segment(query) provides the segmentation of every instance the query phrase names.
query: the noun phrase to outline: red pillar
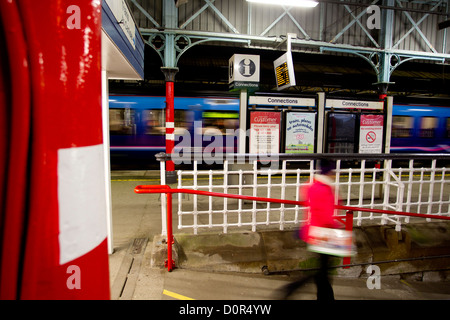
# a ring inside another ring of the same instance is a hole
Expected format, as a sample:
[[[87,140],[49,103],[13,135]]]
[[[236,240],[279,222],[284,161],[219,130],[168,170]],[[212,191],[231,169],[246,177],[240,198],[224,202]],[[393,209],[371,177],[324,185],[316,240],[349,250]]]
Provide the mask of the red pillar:
[[[29,111],[22,114],[23,123],[10,123],[13,128],[24,132],[29,141],[24,146],[27,152],[25,160],[21,159],[10,173],[12,177],[25,174],[26,178],[17,189],[9,187],[8,201],[17,208],[22,203],[20,210],[23,218],[12,217],[12,210],[5,213],[7,220],[16,220],[12,225],[17,225],[10,234],[3,233],[0,249],[3,257],[9,248],[10,243],[20,241],[14,245],[14,261],[2,259],[2,264],[8,264],[4,270],[16,269],[16,273],[10,273],[9,283],[16,285],[4,288],[5,282],[0,283],[2,297],[28,299],[106,299],[110,298],[106,227],[106,204],[103,167],[101,99],[101,1],[94,0],[66,1],[56,1],[1,0],[2,17],[7,6],[15,6],[21,24],[9,25],[5,32],[23,32],[26,50],[17,51],[8,58],[26,68],[28,72],[21,80],[29,86],[17,94],[12,90],[12,101],[21,100]],[[31,99],[23,101],[27,94]],[[0,81],[2,86],[8,82]],[[10,108],[18,106],[11,103]],[[22,57],[24,51],[27,57]]]
[[[173,154],[174,144],[174,82],[168,81],[166,83],[166,154]],[[174,163],[171,159],[170,161],[166,162],[166,171],[175,171]]]
[[[31,119],[30,100],[31,95],[29,69],[25,31],[22,27],[22,22],[17,2],[13,1],[0,1],[0,23],[4,34],[0,34],[0,76],[0,300],[7,299],[16,299],[19,293],[18,282],[20,275],[21,248],[23,244],[23,227],[26,216],[26,210],[28,197],[27,192],[27,166],[29,154],[30,136],[30,123]]]

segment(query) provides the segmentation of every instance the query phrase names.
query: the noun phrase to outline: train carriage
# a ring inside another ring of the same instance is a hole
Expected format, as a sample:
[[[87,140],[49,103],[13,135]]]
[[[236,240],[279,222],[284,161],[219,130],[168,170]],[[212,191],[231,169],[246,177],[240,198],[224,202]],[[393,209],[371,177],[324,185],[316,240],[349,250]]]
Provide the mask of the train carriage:
[[[165,97],[160,97],[125,95],[111,95],[109,101],[109,108],[111,159],[113,168],[125,166],[129,168],[139,168],[157,165],[154,155],[165,150]],[[175,97],[174,103],[175,119],[175,145],[192,146],[183,150],[204,151],[206,147],[217,139],[234,133],[239,127],[239,99],[235,98],[197,97]],[[450,107],[444,107],[421,105],[398,105],[393,106],[391,153],[445,153],[450,152]],[[213,145],[221,145],[214,152],[237,152],[237,135],[232,138],[233,144],[226,143],[227,138]],[[200,141],[202,150],[195,150],[200,146],[194,143]]]
[[[111,95],[109,100],[110,144],[112,166],[134,166],[138,168],[144,166],[150,166],[156,162],[154,155],[165,150],[165,97],[134,96],[120,95]],[[235,131],[239,124],[239,100],[234,98],[224,98],[202,97],[191,98],[187,97],[175,97],[174,102],[175,141],[186,145],[186,138],[191,137],[190,145],[194,148],[194,141],[201,141],[203,147],[207,146],[214,138],[205,136],[222,135]],[[237,147],[235,141],[231,147],[223,144],[221,152],[235,152]]]
[[[391,153],[443,153],[450,152],[450,107],[425,106],[417,105],[394,105],[393,110],[391,144]]]

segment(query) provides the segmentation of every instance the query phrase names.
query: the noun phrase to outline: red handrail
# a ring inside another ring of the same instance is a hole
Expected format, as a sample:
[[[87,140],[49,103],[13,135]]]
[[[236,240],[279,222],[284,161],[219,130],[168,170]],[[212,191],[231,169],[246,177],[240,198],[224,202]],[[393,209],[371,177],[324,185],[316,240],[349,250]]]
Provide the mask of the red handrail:
[[[370,212],[382,214],[398,215],[424,218],[437,219],[446,220],[450,220],[450,216],[444,216],[428,214],[413,213],[409,212],[395,211],[378,209],[364,208],[354,207],[350,206],[346,206],[336,205],[336,209],[337,209],[366,212]]]
[[[167,197],[167,230],[168,258],[165,264],[169,272],[173,270],[174,264],[172,257],[172,245],[174,241],[172,229],[172,194],[177,193],[184,193],[218,197],[240,199],[245,200],[265,202],[289,204],[307,206],[306,202],[302,201],[249,196],[243,195],[227,194],[207,191],[187,189],[173,189],[167,185],[139,185],[135,187],[134,192],[138,194],[157,193],[165,193]],[[450,220],[450,216],[444,216],[406,212],[394,211],[377,209],[363,208],[348,206],[336,205],[336,209],[346,210],[346,217],[338,216],[336,218],[345,225],[345,229],[351,231],[353,228],[353,211],[370,212],[382,214],[410,216],[415,217],[437,219],[446,220]],[[350,262],[350,257],[345,257],[343,263],[348,265]]]

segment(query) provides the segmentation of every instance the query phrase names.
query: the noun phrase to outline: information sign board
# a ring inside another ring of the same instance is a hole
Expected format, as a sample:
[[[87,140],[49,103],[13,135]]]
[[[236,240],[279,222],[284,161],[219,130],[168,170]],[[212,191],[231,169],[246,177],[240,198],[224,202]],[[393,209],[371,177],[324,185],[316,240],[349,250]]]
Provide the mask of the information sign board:
[[[234,82],[255,83],[259,83],[260,79],[260,55],[252,55],[234,54],[229,60],[229,84]]]
[[[285,106],[297,106],[310,107],[314,107],[316,103],[314,98],[309,98],[287,97],[269,96],[250,96],[249,101],[249,105],[262,105]]]
[[[123,31],[129,42],[135,50],[136,43],[135,30],[135,24],[127,5],[124,0],[114,1],[116,0],[106,0],[107,4],[113,13],[116,19]]]
[[[383,115],[366,115],[362,114],[360,118],[360,132],[359,153],[382,153],[383,129],[383,123],[384,119]]]
[[[274,154],[279,153],[280,143],[280,136],[281,112],[268,112],[252,111],[250,114],[250,141],[249,152],[255,154]]]
[[[328,108],[343,109],[371,109],[382,110],[384,105],[384,103],[380,101],[359,101],[351,100],[331,99],[327,99],[326,102],[326,107]]]
[[[291,52],[287,52],[274,61],[274,67],[276,79],[277,87],[279,91],[292,86],[296,85],[294,69],[293,61]]]

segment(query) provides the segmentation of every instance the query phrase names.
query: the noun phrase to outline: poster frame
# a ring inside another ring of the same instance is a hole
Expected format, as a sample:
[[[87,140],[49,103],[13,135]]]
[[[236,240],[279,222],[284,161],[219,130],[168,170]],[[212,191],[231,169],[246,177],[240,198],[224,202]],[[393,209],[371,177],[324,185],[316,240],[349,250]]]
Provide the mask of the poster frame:
[[[248,113],[247,122],[247,127],[250,131],[251,130],[252,120],[251,122],[253,112],[263,112],[276,113],[280,114],[279,133],[279,144],[277,152],[281,153],[282,142],[281,144],[283,129],[282,131],[283,125],[283,117],[282,110],[272,110],[250,109]],[[248,136],[247,152],[250,153],[252,152],[250,150],[252,142],[251,138],[252,138],[250,133]]]
[[[355,117],[355,126],[353,134],[354,140],[352,153],[356,153],[357,146],[359,145],[359,117],[357,113],[345,110],[327,110],[325,113],[325,130],[324,134],[325,136],[324,153],[329,153],[329,146],[330,142],[329,133],[329,128],[330,114],[344,114],[351,115]]]
[[[357,153],[361,153],[360,151],[361,143],[360,139],[361,125],[361,116],[372,115],[382,116],[383,117],[382,124],[382,128],[381,133],[382,131],[381,145],[381,149],[380,153],[384,153],[385,137],[385,131],[386,127],[385,125],[386,117],[384,113],[376,112],[363,112],[365,113],[360,113],[357,120],[358,120],[358,133],[359,133],[357,138],[358,144],[356,151]],[[368,153],[363,153],[366,154],[370,154]]]
[[[314,139],[314,143],[313,154],[317,152],[317,141],[318,119],[318,114],[317,110],[305,109],[299,108],[295,108],[297,109],[283,110],[282,127],[281,151],[281,152],[286,153],[287,128],[287,118],[289,113],[305,113],[314,114],[314,134],[313,132]],[[297,154],[308,154],[306,153],[294,153]]]

